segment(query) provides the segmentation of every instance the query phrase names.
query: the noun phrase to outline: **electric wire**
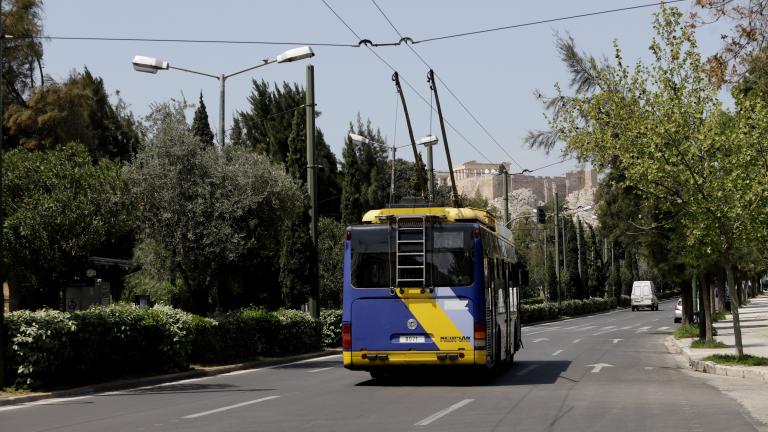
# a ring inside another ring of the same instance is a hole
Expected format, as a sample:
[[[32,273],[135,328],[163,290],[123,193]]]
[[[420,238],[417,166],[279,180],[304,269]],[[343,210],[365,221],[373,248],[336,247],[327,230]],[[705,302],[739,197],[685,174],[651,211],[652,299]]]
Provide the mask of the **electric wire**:
[[[444,118],[445,123],[471,147],[489,163],[494,163],[486,155],[473,144],[455,127],[448,120]],[[349,29],[352,34],[359,38],[359,36],[330,5],[326,0],[321,0],[326,6],[342,23],[345,26]],[[426,98],[401,74],[400,76],[402,80],[425,104],[429,104]],[[366,45],[370,52],[394,72],[398,71],[371,47]]]
[[[658,6],[661,2],[652,3],[612,9],[585,13],[556,18],[535,21],[485,29],[475,31],[460,33],[428,38],[419,40],[415,40],[411,43],[416,44],[468,36],[499,31],[537,25],[580,18],[588,17],[626,11]],[[663,3],[668,4],[679,3],[687,0],[668,0]]]
[[[601,15],[658,6],[660,2],[652,3],[585,13],[555,18],[534,21],[467,32],[446,35],[415,40],[410,37],[400,35],[400,40],[396,42],[384,43],[374,43],[368,39],[362,38],[345,23],[345,24],[359,40],[357,44],[341,43],[319,42],[260,41],[254,40],[201,39],[136,37],[69,36],[43,35],[3,35],[10,41],[15,39],[54,40],[89,41],[147,42],[172,43],[215,44],[290,45],[306,45],[330,47],[359,48],[363,46],[372,47],[398,46],[404,43],[411,45],[469,36],[562,21]],[[666,0],[665,4],[679,3],[686,0]],[[334,12],[342,22],[341,18]]]
[[[331,47],[339,47],[358,48],[361,44],[347,44],[335,43],[313,42],[264,41],[244,40],[226,40],[212,39],[208,40],[202,39],[175,39],[155,38],[133,37],[119,37],[57,36],[44,35],[40,36],[14,36],[8,39],[30,39],[53,40],[90,41],[145,42],[178,43],[205,44],[228,44],[251,45],[305,45]]]
[[[488,130],[477,118],[474,114],[452,90],[440,76],[439,74],[435,73],[435,75],[440,82],[465,111],[473,120],[509,159],[522,170],[524,169],[520,163],[510,154]],[[402,38],[403,37],[401,33],[386,14],[377,3],[375,0],[370,0],[396,33]],[[415,49],[411,44],[406,45],[414,55],[428,68],[434,71],[434,69]]]

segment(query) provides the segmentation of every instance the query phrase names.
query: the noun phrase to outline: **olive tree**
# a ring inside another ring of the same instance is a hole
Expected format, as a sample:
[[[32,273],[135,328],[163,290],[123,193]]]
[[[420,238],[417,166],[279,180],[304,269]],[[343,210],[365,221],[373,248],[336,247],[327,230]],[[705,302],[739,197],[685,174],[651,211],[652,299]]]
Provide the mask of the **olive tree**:
[[[171,258],[172,271],[177,272],[183,283],[182,297],[174,302],[194,312],[204,313],[218,308],[220,280],[235,279],[223,272],[242,267],[244,259],[259,261],[253,257],[266,256],[274,262],[279,250],[279,234],[285,220],[289,220],[302,206],[302,195],[297,184],[286,174],[281,166],[273,163],[266,156],[244,148],[233,148],[223,152],[202,142],[192,131],[185,118],[184,105],[177,103],[164,103],[154,106],[144,125],[145,142],[142,150],[125,171],[141,204],[142,235],[161,246]],[[240,290],[265,290],[275,288],[266,286],[264,281],[254,277],[247,281],[238,280]]]

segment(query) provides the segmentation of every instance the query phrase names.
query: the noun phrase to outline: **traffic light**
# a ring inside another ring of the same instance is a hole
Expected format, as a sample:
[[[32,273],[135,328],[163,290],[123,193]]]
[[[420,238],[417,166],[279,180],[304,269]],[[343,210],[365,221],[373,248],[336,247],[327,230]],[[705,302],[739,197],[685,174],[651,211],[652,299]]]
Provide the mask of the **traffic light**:
[[[538,208],[537,206],[537,220],[539,224],[544,224],[546,221],[546,215],[544,207],[539,206]]]

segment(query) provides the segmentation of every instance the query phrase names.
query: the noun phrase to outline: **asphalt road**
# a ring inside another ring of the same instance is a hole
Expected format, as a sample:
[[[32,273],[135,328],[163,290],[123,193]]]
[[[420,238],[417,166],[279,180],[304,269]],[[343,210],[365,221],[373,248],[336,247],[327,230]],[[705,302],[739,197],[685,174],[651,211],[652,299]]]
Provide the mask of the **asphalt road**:
[[[367,373],[346,371],[338,356],[118,392],[0,407],[0,432],[45,431],[355,431],[666,431],[756,431],[754,423],[736,402],[702,381],[683,372],[664,345],[664,338],[673,332],[673,302],[666,302],[660,311],[622,311],[523,328],[525,348],[516,355],[514,366],[483,382],[463,377],[461,372],[451,370],[387,380],[372,380]]]

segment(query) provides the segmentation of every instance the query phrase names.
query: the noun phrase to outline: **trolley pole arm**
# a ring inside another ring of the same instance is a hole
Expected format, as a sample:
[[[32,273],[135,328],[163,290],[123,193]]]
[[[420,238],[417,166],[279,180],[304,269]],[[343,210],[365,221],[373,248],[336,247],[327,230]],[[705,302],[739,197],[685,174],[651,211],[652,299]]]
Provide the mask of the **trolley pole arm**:
[[[391,79],[395,82],[396,88],[401,100],[408,129],[411,144],[414,155],[419,182],[421,190],[421,194],[424,199],[428,199],[427,191],[425,181],[425,177],[422,166],[421,159],[418,153],[407,106],[401,86],[398,72],[394,72]]]
[[[433,69],[428,72],[428,82],[430,83],[430,87],[434,95],[437,108],[446,156],[452,187],[451,196],[452,206],[456,208],[460,207],[460,202],[454,175],[450,153],[447,138],[441,106],[439,100]]]

